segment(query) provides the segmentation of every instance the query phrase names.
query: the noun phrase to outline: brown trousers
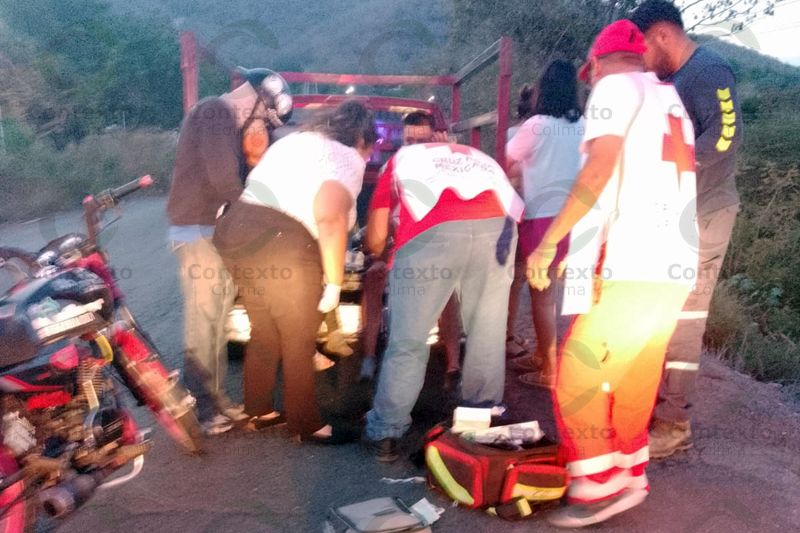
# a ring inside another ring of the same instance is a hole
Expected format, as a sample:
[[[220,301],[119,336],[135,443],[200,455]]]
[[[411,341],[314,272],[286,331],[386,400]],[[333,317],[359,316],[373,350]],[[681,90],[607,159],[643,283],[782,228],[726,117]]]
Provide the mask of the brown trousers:
[[[273,408],[273,394],[279,364],[282,368],[284,387],[284,411],[290,431],[306,437],[323,426],[316,396],[313,359],[316,349],[316,335],[323,316],[316,309],[322,293],[322,269],[318,243],[300,222],[276,210],[239,201],[233,205],[217,223],[214,242],[236,284],[252,325],[252,332],[244,363],[244,403],[247,414],[257,416],[271,412]]]

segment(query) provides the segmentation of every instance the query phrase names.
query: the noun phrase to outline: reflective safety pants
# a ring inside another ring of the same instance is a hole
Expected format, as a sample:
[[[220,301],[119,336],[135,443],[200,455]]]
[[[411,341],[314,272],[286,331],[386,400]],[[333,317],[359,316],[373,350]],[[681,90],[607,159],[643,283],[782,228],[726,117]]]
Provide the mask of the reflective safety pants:
[[[602,283],[599,302],[593,306],[590,312],[575,319],[561,348],[554,401],[561,446],[560,452],[570,474],[571,482],[567,495],[571,503],[590,503],[612,497],[629,488],[649,489],[644,469],[649,459],[647,429],[655,401],[667,344],[673,332],[678,315],[687,297],[690,286],[670,283],[606,281]]]
[[[672,422],[685,422],[690,420],[690,408],[694,400],[696,379],[699,369],[700,357],[707,318],[715,286],[726,254],[739,206],[735,205],[698,217],[699,245],[699,265],[695,272],[685,272],[693,286],[679,317],[676,329],[668,345],[665,366],[654,415],[655,418]]]

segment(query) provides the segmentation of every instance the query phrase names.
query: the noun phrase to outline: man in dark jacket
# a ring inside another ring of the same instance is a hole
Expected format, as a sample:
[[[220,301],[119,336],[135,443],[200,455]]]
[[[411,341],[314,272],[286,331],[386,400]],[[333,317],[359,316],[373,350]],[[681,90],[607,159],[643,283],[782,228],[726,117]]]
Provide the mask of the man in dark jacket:
[[[223,389],[227,363],[224,323],[236,297],[233,282],[211,240],[217,213],[224,204],[234,202],[240,196],[247,173],[265,151],[269,142],[269,131],[282,124],[280,116],[286,117],[291,111],[291,99],[282,78],[266,69],[243,71],[245,82],[237,88],[219,97],[206,98],[193,107],[184,119],[179,137],[167,211],[170,222],[169,238],[179,263],[179,275],[184,301],[185,382],[197,399],[198,416],[207,434],[212,435],[226,431],[245,417],[240,407],[233,404]]]
[[[630,18],[644,32],[648,49],[645,55],[646,66],[664,80],[674,84],[693,123],[696,138],[697,216],[699,235],[699,264],[694,274],[694,285],[668,347],[665,367],[650,433],[650,458],[661,458],[691,447],[690,410],[693,400],[702,344],[710,302],[727,249],[739,206],[739,198],[735,183],[735,158],[742,139],[742,123],[735,85],[735,78],[729,64],[713,51],[697,45],[685,32],[680,12],[672,2],[661,0],[648,0],[637,8]]]

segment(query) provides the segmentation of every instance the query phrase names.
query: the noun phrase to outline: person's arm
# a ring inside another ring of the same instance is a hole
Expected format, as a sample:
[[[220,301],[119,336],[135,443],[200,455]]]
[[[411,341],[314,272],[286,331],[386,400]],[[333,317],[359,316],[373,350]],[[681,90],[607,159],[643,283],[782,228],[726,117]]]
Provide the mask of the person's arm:
[[[719,65],[705,69],[690,82],[682,91],[682,97],[685,106],[696,127],[695,138],[695,153],[698,167],[709,166],[736,153],[741,143],[742,135],[742,123],[733,73],[726,67]]]
[[[354,203],[351,194],[343,184],[337,181],[329,180],[323,183],[314,200],[314,214],[319,232],[318,240],[322,261],[325,283],[340,287],[343,281],[349,222],[349,213]]]
[[[199,153],[208,177],[209,183],[220,200],[220,204],[227,202],[234,202],[241,194],[244,188],[240,175],[240,161],[239,156],[241,152],[240,139],[235,135],[236,127],[232,112],[222,108],[225,105],[219,102],[212,112],[206,110],[199,119],[200,125]]]
[[[394,168],[394,160],[392,157],[382,170],[378,179],[369,205],[366,238],[366,244],[369,251],[376,256],[380,256],[384,251],[389,234],[392,203],[392,184]]]
[[[628,130],[641,105],[643,94],[635,77],[627,75],[611,75],[603,78],[594,86],[586,109],[603,109],[611,112],[587,117],[582,151],[587,157],[561,210],[546,232],[540,244],[527,259],[527,275],[530,285],[536,289],[543,290],[549,286],[548,270],[555,256],[557,244],[566,236],[577,222],[591,210],[609,181],[620,158]]]
[[[384,251],[388,237],[389,231],[390,208],[377,208],[370,211],[368,217],[366,236],[366,243],[368,251],[375,256],[380,256]]]
[[[624,143],[624,137],[613,135],[606,135],[589,141],[587,160],[578,175],[572,189],[561,210],[545,233],[540,244],[529,257],[527,261],[529,282],[535,289],[544,290],[549,286],[550,282],[547,272],[556,252],[557,245],[570,232],[577,222],[591,210],[610,179],[621,154]]]
[[[523,164],[530,164],[537,148],[541,142],[537,132],[541,126],[542,117],[535,116],[521,124],[516,132],[508,141],[506,145],[507,175],[511,184],[520,195],[523,195],[522,170]]]
[[[520,162],[509,157],[507,160],[507,176],[511,185],[520,196],[523,196],[522,179],[522,170]]]
[[[593,140],[589,142],[587,160],[577,176],[576,180],[564,205],[543,237],[542,242],[550,245],[554,250],[557,245],[571,230],[576,223],[592,209],[600,195],[608,183],[621,154],[624,142],[623,136],[607,135]]]

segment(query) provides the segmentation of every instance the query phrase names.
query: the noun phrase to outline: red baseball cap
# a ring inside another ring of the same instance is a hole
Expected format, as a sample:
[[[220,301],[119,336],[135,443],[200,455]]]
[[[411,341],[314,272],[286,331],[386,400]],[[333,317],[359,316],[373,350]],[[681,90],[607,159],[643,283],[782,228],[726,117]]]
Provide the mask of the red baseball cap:
[[[605,27],[596,37],[587,56],[587,60],[579,70],[578,75],[579,79],[585,83],[589,83],[589,71],[591,59],[617,52],[627,52],[642,55],[646,51],[646,47],[644,35],[632,21],[627,19],[621,19]]]

